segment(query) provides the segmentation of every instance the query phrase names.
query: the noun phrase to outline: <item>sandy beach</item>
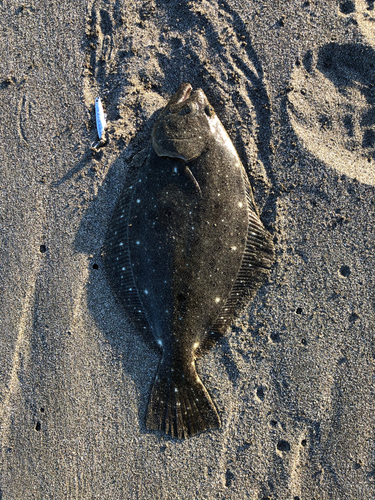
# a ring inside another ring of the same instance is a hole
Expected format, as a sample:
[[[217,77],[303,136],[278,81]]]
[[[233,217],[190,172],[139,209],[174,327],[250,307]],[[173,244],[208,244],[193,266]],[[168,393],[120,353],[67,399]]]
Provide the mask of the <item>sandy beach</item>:
[[[114,0],[36,1],[0,0],[0,90],[2,117],[0,124],[0,433],[1,437],[0,500],[126,499],[149,500],[370,500],[375,498],[375,227],[375,2],[371,0],[300,0],[148,1]],[[228,133],[247,172],[264,226],[273,236],[276,258],[269,277],[249,306],[234,320],[225,337],[197,362],[198,373],[216,403],[223,426],[180,441],[145,429],[145,412],[160,357],[137,332],[113,294],[104,271],[102,245],[110,219],[128,174],[150,143],[151,131],[158,114],[183,81],[203,90]],[[98,149],[94,102],[100,95],[107,117],[108,143]]]

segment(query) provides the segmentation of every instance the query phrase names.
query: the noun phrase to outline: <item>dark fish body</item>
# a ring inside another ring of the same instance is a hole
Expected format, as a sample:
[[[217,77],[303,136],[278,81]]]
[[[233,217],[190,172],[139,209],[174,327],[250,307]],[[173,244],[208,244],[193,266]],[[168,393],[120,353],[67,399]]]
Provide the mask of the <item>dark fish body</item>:
[[[253,297],[273,262],[273,243],[258,217],[247,175],[229,138],[201,89],[191,93],[190,84],[182,84],[159,117],[152,134],[152,148],[135,181],[125,189],[115,210],[107,235],[104,251],[106,271],[115,293],[136,325],[143,331],[151,334],[162,351],[162,357],[152,391],[146,417],[146,428],[162,431],[175,437],[184,438],[210,428],[220,427],[220,419],[214,404],[195,370],[195,358],[213,344],[231,322],[236,311],[243,302]]]

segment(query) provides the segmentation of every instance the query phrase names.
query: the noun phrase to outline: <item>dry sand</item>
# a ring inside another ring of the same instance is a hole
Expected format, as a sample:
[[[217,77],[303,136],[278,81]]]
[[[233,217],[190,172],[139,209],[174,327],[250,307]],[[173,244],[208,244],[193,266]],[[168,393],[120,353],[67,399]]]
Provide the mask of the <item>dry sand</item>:
[[[375,341],[374,247],[375,183],[375,1],[297,0],[166,1],[96,0],[1,0],[0,5],[1,40],[0,45],[1,326],[0,335],[1,500],[54,499],[196,499],[369,500],[375,498],[374,387]],[[199,361],[198,370],[217,404],[224,426],[181,442],[145,431],[145,409],[159,358],[134,330],[109,289],[100,255],[104,234],[132,157],[147,145],[157,112],[183,80],[203,88],[231,137],[248,172],[267,228],[274,234],[277,256],[270,278],[222,342]],[[93,104],[99,94],[108,113],[110,143],[95,154],[89,148],[96,139]]]

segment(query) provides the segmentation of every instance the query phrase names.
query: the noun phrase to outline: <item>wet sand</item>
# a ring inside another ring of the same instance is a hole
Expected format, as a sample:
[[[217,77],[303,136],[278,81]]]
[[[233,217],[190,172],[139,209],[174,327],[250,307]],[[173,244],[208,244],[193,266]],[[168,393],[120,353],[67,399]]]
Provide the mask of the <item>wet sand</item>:
[[[374,427],[375,303],[374,215],[375,211],[375,6],[373,0],[276,2],[267,0],[165,2],[120,0],[24,2],[4,0],[0,5],[2,27],[0,49],[1,140],[0,263],[0,394],[1,450],[0,499],[213,499],[368,500],[375,497]],[[263,222],[275,239],[276,259],[269,278],[250,306],[235,320],[226,337],[198,362],[198,372],[218,407],[223,428],[179,441],[145,430],[145,411],[159,357],[135,330],[114,297],[104,273],[101,250],[108,223],[136,154],[148,146],[151,130],[160,109],[183,80],[203,89],[229,134],[247,170]],[[107,114],[109,143],[97,152],[89,148],[97,140],[93,101],[100,94]]]

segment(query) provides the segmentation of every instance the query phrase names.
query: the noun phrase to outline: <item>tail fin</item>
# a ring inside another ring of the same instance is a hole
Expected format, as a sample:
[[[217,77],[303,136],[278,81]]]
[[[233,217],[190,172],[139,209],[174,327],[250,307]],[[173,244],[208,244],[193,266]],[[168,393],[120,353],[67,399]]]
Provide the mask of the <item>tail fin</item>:
[[[146,421],[146,427],[150,430],[158,430],[175,438],[183,439],[209,429],[219,428],[221,424],[220,418],[208,392],[199,378],[194,365],[190,365],[189,369],[183,370],[182,366],[174,370],[162,360],[156,376],[147,410]]]

